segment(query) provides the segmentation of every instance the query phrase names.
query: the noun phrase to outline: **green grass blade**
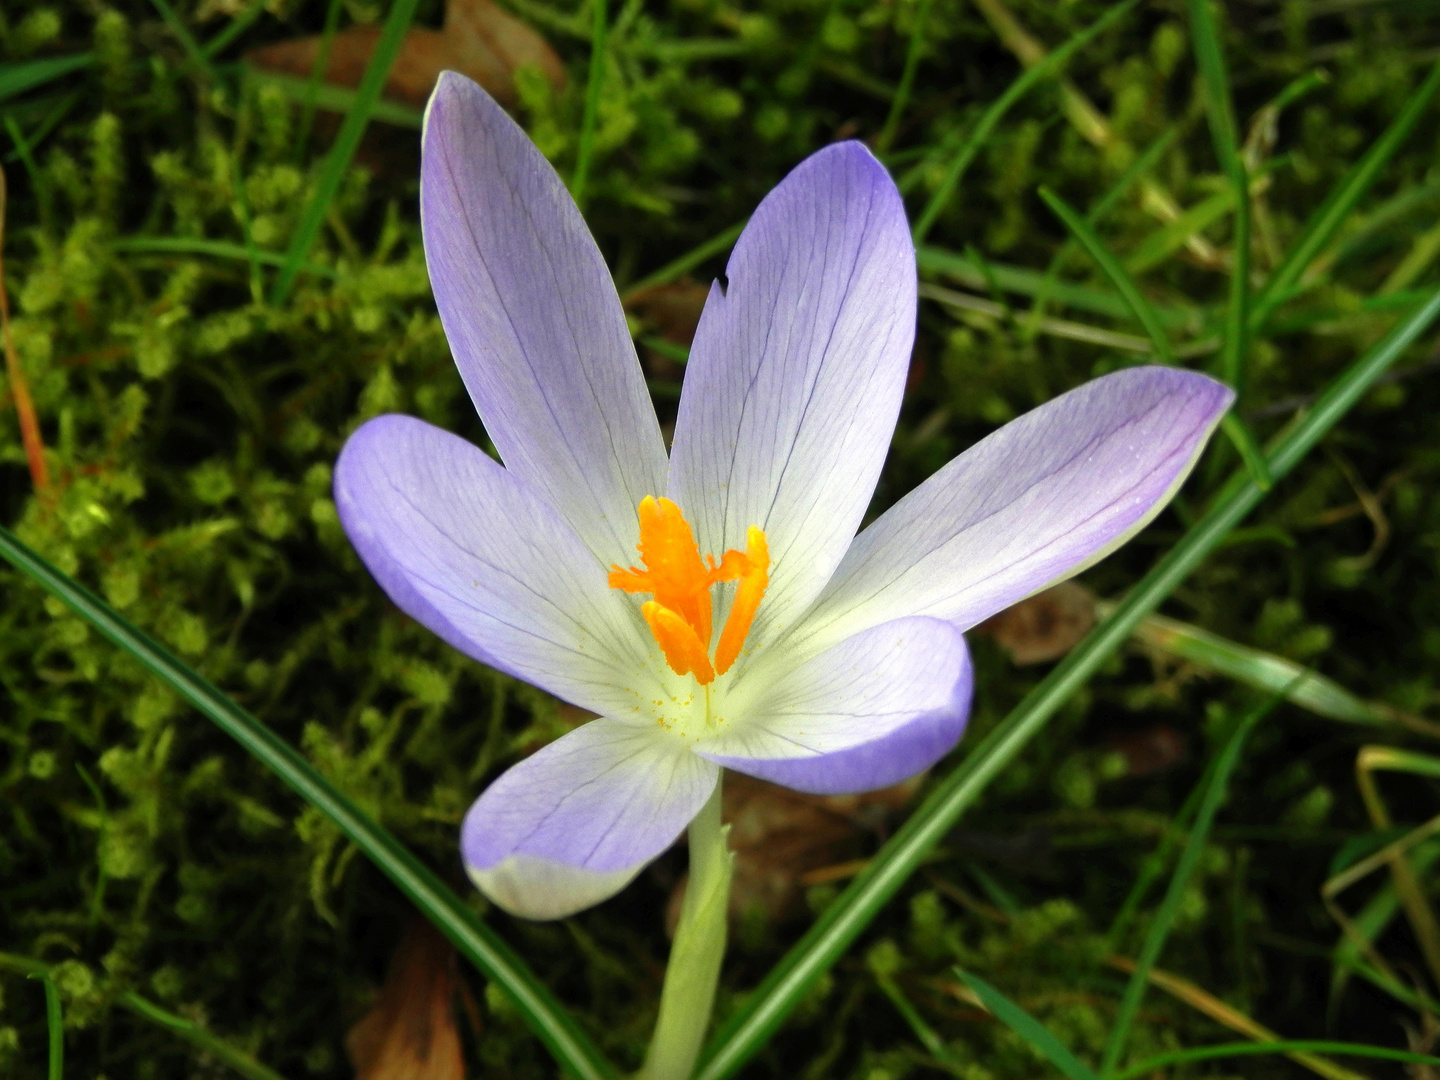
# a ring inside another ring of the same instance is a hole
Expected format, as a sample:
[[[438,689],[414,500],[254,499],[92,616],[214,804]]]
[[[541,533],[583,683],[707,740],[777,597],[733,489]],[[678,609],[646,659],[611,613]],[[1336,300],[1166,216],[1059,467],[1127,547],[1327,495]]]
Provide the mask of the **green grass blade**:
[[[1115,1075],[1115,1080],[1132,1080],[1153,1074],[1172,1065],[1224,1058],[1276,1054],[1305,1053],[1341,1054],[1417,1064],[1440,1065],[1440,1058],[1418,1053],[1359,1043],[1317,1040],[1288,1040],[1261,1043],[1249,1042],[1234,1042],[1165,1053],[1145,1060]]]
[[[309,79],[265,71],[245,66],[244,77],[249,84],[267,85],[281,92],[285,97],[302,105],[302,110],[309,102],[318,110],[347,114],[356,106],[357,90],[322,82],[311,93]],[[371,118],[395,126],[420,131],[423,123],[423,111],[391,100],[381,99],[375,103],[371,111]]]
[[[1005,114],[1035,85],[1055,75],[1073,55],[1116,21],[1128,14],[1139,0],[1126,0],[1108,11],[1089,27],[1079,32],[1033,67],[1023,72],[985,112],[957,151],[940,184],[912,227],[912,235],[917,246],[923,241],[955,191],[966,170]]]
[[[1120,297],[1109,291],[1063,281],[1051,281],[1046,274],[1028,268],[987,260],[988,278],[1004,291],[1030,297],[1044,296],[1047,302],[1097,315],[1126,320],[1134,319],[1132,308]],[[988,287],[987,275],[973,260],[947,249],[931,246],[917,248],[917,265],[922,272],[943,275],[973,289],[982,290]],[[1197,331],[1203,326],[1200,310],[1174,307],[1155,307],[1151,307],[1163,324],[1172,328]]]
[[[58,988],[48,970],[29,974],[29,978],[42,981],[44,990],[48,1039],[48,1080],[63,1080],[64,1068],[64,1032],[61,1000]]]
[[[1191,239],[1232,213],[1235,201],[1234,193],[1227,184],[1225,188],[1185,209],[1177,216],[1153,231],[1126,256],[1124,264],[1131,275],[1141,275],[1164,263],[1187,246]]]
[[[1172,125],[1149,145],[1099,199],[1095,201],[1085,215],[1086,222],[1093,227],[1098,225],[1119,202],[1136,182],[1150,173],[1179,133],[1179,125]],[[1063,265],[1076,249],[1077,245],[1071,239],[1057,249],[1045,271],[1041,291],[1036,294],[1032,308],[1024,319],[1032,334],[1056,285]]]
[[[1339,722],[1372,726],[1390,726],[1391,719],[1334,681],[1286,658],[1238,643],[1187,623],[1153,615],[1141,623],[1135,633],[1136,640],[1147,646],[1234,679],[1267,693],[1284,692],[1288,701],[1322,717]]]
[[[1438,62],[1389,127],[1337,185],[1310,219],[1281,262],[1254,298],[1249,318],[1252,331],[1262,328],[1275,307],[1285,300],[1308,266],[1332,238],[1418,122],[1440,86],[1440,64]]]
[[[264,13],[267,0],[252,0],[247,7],[233,17],[228,25],[201,47],[201,53],[208,59],[212,59],[225,49],[251,26]]]
[[[592,7],[591,52],[581,129],[579,133],[576,162],[570,185],[571,194],[577,205],[583,209],[587,185],[592,162],[600,99],[604,83],[607,40],[606,17],[606,0],[590,0]]]
[[[395,0],[355,94],[355,103],[347,114],[324,162],[312,197],[303,210],[286,255],[286,259],[272,287],[269,303],[279,308],[287,300],[310,251],[318,236],[329,208],[341,185],[382,91],[414,15],[418,0]]]
[[[582,1030],[507,944],[467,908],[462,900],[387,831],[356,806],[298,752],[153,639],[127,622],[97,596],[60,572],[8,531],[0,528],[0,555],[26,576],[52,594],[119,648],[131,655],[240,744],[243,749],[329,818],[472,963],[505,990],[530,1026],[556,1059],[584,1080],[612,1080],[616,1074]]]
[[[200,238],[172,237],[131,237],[115,239],[110,245],[113,251],[141,254],[160,254],[195,255],[248,261],[253,255],[246,245]],[[285,264],[285,257],[279,254],[257,249],[253,254],[254,259],[265,265],[278,266]],[[313,275],[333,278],[338,275],[334,269],[313,264],[304,264],[303,271]]]
[[[1233,409],[1222,418],[1221,425],[1222,431],[1235,447],[1240,456],[1245,467],[1252,477],[1265,491],[1272,485],[1263,451],[1250,428],[1239,414]]]
[[[877,155],[883,155],[892,142],[909,101],[925,40],[925,34],[934,0],[922,0],[914,16],[915,20],[909,42],[903,71],[888,114],[879,134],[874,141],[873,148]]]
[[[954,1056],[942,1038],[924,1018],[890,976],[875,970],[874,976],[879,987],[901,1016],[925,1050],[936,1060],[958,1075],[963,1075],[963,1065]]]
[[[200,1025],[168,1011],[135,993],[127,991],[115,998],[117,1004],[136,1015],[169,1030],[210,1057],[223,1063],[248,1080],[285,1080],[282,1076],[235,1047],[213,1035]],[[8,953],[0,953],[0,970],[9,970],[50,981],[51,966],[40,960]]]
[[[0,64],[0,101],[3,101],[87,67],[93,63],[93,56],[89,53],[38,60]]]
[[[309,73],[303,81],[301,117],[296,130],[294,153],[297,161],[303,161],[310,142],[315,110],[319,105],[321,89],[327,85],[324,80],[343,5],[342,0],[330,0],[315,56]],[[379,114],[372,111],[372,117]]]
[[[210,60],[168,0],[151,0],[153,6],[179,42],[188,58],[213,86],[220,87],[224,86]]]
[[[1174,350],[1164,326],[1154,309],[1126,269],[1108,248],[1087,220],[1066,203],[1058,194],[1042,186],[1039,195],[1064,223],[1077,241],[1111,280],[1117,291],[1150,337],[1159,362],[1173,366],[1176,361]],[[1247,426],[1232,412],[1223,419],[1222,426],[1227,436],[1234,440],[1244,463],[1252,478],[1263,490],[1268,490],[1272,482],[1263,454]]]
[[[1151,338],[1157,359],[1164,364],[1173,366],[1175,362],[1173,346],[1165,329],[1154,309],[1140,291],[1134,280],[1112,253],[1087,221],[1057,194],[1042,185],[1038,192],[1041,198],[1069,229],[1073,237],[1086,251],[1108,277],[1137,320]]]
[[[1106,934],[1107,952],[1114,953],[1122,951],[1124,936],[1135,913],[1149,892],[1150,888],[1168,866],[1175,849],[1184,838],[1209,782],[1217,762],[1212,758],[1196,784],[1190,791],[1180,809],[1172,816],[1158,845],[1143,861],[1137,877]]]
[[[747,223],[747,219],[736,224],[652,273],[628,286],[621,295],[621,303],[628,303],[649,291],[672,282],[710,258],[727,250],[738,238]]]
[[[1023,1039],[1069,1080],[1097,1080],[1096,1075],[1066,1047],[1042,1024],[995,988],[979,977],[956,967],[953,972],[970,987],[994,1016]]]
[[[1245,741],[1257,723],[1271,712],[1284,698],[1276,695],[1244,716],[1224,745],[1210,774],[1195,819],[1165,895],[1152,921],[1107,1040],[1100,1071],[1108,1077],[1113,1075],[1125,1048],[1129,1033],[1148,983],[1149,976],[1164,947],[1194,872],[1198,867],[1216,817],[1225,798],[1229,779],[1239,762]]]
[[[1045,726],[1049,720],[1128,638],[1143,618],[1151,613],[1262,500],[1265,493],[1242,470],[1224,487],[1211,508],[1090,635],[1050,672],[1006,719],[981,740],[937,786],[884,847],[729,1018],[715,1037],[694,1080],[723,1080],[739,1070],[804,997],[814,982],[836,961],[995,778]],[[1276,441],[1267,458],[1271,473],[1278,480],[1294,467],[1440,315],[1440,291],[1436,291],[1330,385],[1313,407]]]
[[[1210,128],[1217,158],[1229,180],[1234,199],[1234,216],[1230,289],[1221,362],[1223,377],[1237,393],[1237,400],[1244,397],[1247,347],[1249,292],[1249,186],[1246,167],[1239,148],[1229,79],[1211,0],[1190,0],[1191,26],[1197,65],[1202,76]]]

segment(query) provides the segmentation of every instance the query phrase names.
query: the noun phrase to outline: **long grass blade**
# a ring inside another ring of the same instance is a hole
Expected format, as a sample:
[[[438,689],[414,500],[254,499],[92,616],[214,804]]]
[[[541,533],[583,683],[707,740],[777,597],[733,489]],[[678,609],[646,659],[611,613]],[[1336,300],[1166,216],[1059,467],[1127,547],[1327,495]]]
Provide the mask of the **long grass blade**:
[[[922,272],[944,275],[972,289],[987,290],[992,284],[1006,292],[1031,297],[1044,296],[1047,302],[1097,315],[1129,320],[1135,318],[1131,307],[1115,293],[1090,286],[1049,279],[1047,274],[1023,267],[989,260],[985,271],[969,257],[933,245],[917,248],[917,265]],[[1167,328],[1195,332],[1203,328],[1201,310],[1152,305],[1152,309]]]
[[[347,114],[324,162],[313,194],[301,214],[283,265],[272,286],[269,303],[278,307],[287,300],[323,225],[324,220],[346,174],[396,59],[415,12],[418,0],[395,0],[356,92],[354,105]]]
[[[877,154],[883,155],[892,142],[909,101],[923,48],[933,0],[921,0],[916,12],[901,78],[896,88],[889,112],[879,134],[874,141],[873,148]]]
[[[511,948],[467,908],[463,901],[407,849],[313,767],[301,754],[145,633],[134,627],[94,594],[49,564],[8,531],[0,528],[0,557],[61,601],[120,649],[132,656],[239,743],[243,749],[329,818],[473,964],[504,989],[527,1022],[556,1059],[584,1080],[613,1080],[615,1072],[582,1030]]]
[[[1410,134],[1440,88],[1440,64],[1438,62],[1389,127],[1335,187],[1307,222],[1300,235],[1290,247],[1281,263],[1254,297],[1249,319],[1252,331],[1262,329],[1273,310],[1286,299],[1309,265],[1334,236],[1359,201],[1370,188],[1384,167]]]
[[[1100,198],[1095,201],[1085,215],[1086,222],[1093,227],[1097,226],[1120,201],[1137,181],[1150,173],[1181,131],[1178,125],[1172,125],[1146,148]],[[1042,290],[1036,295],[1031,311],[1025,318],[1026,325],[1034,332],[1065,262],[1075,252],[1077,245],[1071,239],[1056,250],[1044,274]]]
[[[181,45],[187,57],[212,86],[224,88],[211,61],[168,0],[151,0],[154,7]]]
[[[1149,983],[1221,1025],[1258,1043],[1271,1044],[1283,1041],[1279,1035],[1187,979],[1168,971],[1156,968],[1149,973]],[[1285,1054],[1293,1061],[1326,1080],[1367,1080],[1363,1076],[1324,1057],[1303,1051],[1295,1051]],[[1135,961],[1119,956],[1107,957],[1106,963],[1128,973],[1135,969]]]
[[[999,1020],[1021,1037],[1069,1080],[1097,1080],[1096,1074],[1059,1041],[1045,1026],[995,988],[978,976],[956,967],[955,974],[974,991],[986,1008]]]
[[[695,1080],[722,1080],[738,1071],[805,996],[812,984],[836,961],[995,778],[1035,738],[1048,721],[1127,639],[1142,619],[1153,611],[1263,499],[1265,493],[1242,469],[1225,485],[1211,508],[1093,632],[1076,648],[936,786],[928,798],[725,1023],[703,1060]],[[1332,383],[1313,408],[1276,440],[1267,458],[1272,476],[1278,479],[1290,472],[1440,315],[1440,291],[1436,291]]]
[[[261,70],[247,65],[243,70],[246,84],[268,86],[278,91],[289,100],[301,103],[303,109],[307,103],[313,103],[315,109],[336,113],[347,114],[355,107],[357,91],[350,88],[321,82],[312,94],[309,79]],[[423,111],[391,100],[381,99],[375,103],[371,111],[371,119],[394,126],[419,131],[423,125]],[[297,148],[302,144],[297,138]]]
[[[1223,376],[1236,392],[1238,401],[1244,397],[1248,331],[1250,222],[1249,184],[1246,166],[1239,147],[1229,79],[1214,13],[1209,0],[1190,0],[1191,27],[1197,64],[1202,77],[1211,133],[1217,159],[1228,178],[1234,197],[1231,276],[1221,363]]]
[[[48,1080],[63,1080],[64,1070],[64,1031],[62,1005],[59,990],[48,970],[42,972],[32,973],[28,977],[42,982],[45,996],[48,1040]]]
[[[1338,1054],[1434,1066],[1440,1065],[1440,1058],[1418,1053],[1360,1043],[1317,1040],[1285,1040],[1265,1043],[1234,1042],[1165,1053],[1144,1060],[1117,1074],[1114,1080],[1132,1080],[1151,1075],[1171,1066],[1214,1059],[1300,1052]]]
[[[174,237],[130,237],[114,239],[110,244],[111,250],[139,254],[164,254],[200,256],[238,260],[250,260],[252,254],[246,245],[200,238]],[[279,266],[284,264],[286,258],[278,253],[257,250],[252,253],[254,259],[264,265]],[[334,269],[314,264],[304,264],[304,272],[317,276],[334,278],[338,276]]]
[[[1042,185],[1038,190],[1040,197],[1066,226],[1074,238],[1107,276],[1136,319],[1151,338],[1157,359],[1163,364],[1174,365],[1175,358],[1173,346],[1161,321],[1130,275],[1115,257],[1088,222],[1056,193]]]
[[[570,185],[571,194],[577,205],[584,209],[587,185],[593,158],[595,137],[598,124],[599,103],[604,84],[607,41],[607,0],[590,0],[592,9],[591,52],[581,129],[578,138],[576,162]]]
[[[1127,270],[1111,252],[1086,219],[1066,203],[1058,194],[1043,186],[1039,190],[1040,196],[1069,229],[1074,237],[1108,277],[1152,340],[1157,361],[1174,366],[1176,358],[1169,336],[1155,311]],[[1236,444],[1247,470],[1262,490],[1268,490],[1272,482],[1263,454],[1250,431],[1238,415],[1231,411],[1222,421],[1222,429]]]
[[[20,62],[0,64],[0,102],[90,66],[93,62],[92,54],[84,53],[75,55]]]
[[[173,1013],[130,991],[124,991],[115,999],[117,1004],[134,1014],[167,1029],[205,1054],[227,1066],[248,1080],[285,1080],[282,1076],[235,1047],[214,1035],[198,1024]],[[0,970],[10,970],[53,982],[50,978],[51,966],[40,960],[14,954],[0,953]]]
[[[1284,692],[1290,702],[1324,718],[1344,723],[1371,726],[1405,726],[1405,721],[1386,709],[1367,702],[1328,677],[1309,670],[1289,659],[1230,640],[1193,625],[1152,614],[1137,627],[1134,639],[1146,646],[1239,681],[1266,693]]]
[[[941,182],[912,227],[912,235],[917,246],[923,241],[955,191],[963,175],[1006,113],[1037,84],[1057,73],[1071,57],[1112,24],[1129,13],[1139,0],[1126,0],[1108,11],[1089,27],[1076,34],[1034,66],[1025,70],[983,114],[952,159]]]
[[[294,153],[297,161],[303,161],[305,152],[310,142],[315,110],[318,106],[321,90],[325,83],[324,79],[343,7],[342,0],[329,0],[316,54],[309,73],[303,81],[301,117],[297,127],[294,146]]]
[[[267,0],[251,0],[250,4],[232,18],[229,24],[201,47],[202,54],[208,59],[212,59],[223,51],[249,28],[264,13]]]
[[[1162,951],[1184,899],[1191,878],[1198,867],[1216,817],[1225,798],[1230,777],[1238,763],[1246,740],[1253,728],[1283,700],[1283,695],[1276,695],[1243,716],[1226,742],[1210,775],[1192,827],[1164,897],[1152,920],[1108,1037],[1100,1070],[1103,1076],[1112,1076],[1118,1065],[1148,983],[1148,977]]]
[[[670,283],[709,259],[725,251],[737,240],[748,221],[748,217],[690,251],[627,287],[620,297],[622,304],[629,304],[651,290]]]

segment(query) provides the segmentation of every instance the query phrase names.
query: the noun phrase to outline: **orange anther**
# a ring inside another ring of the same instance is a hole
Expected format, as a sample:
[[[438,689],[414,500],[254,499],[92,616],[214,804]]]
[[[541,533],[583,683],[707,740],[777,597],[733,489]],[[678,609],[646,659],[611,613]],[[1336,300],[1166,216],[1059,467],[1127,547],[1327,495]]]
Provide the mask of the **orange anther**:
[[[647,496],[639,505],[640,541],[638,548],[645,568],[612,566],[608,579],[609,586],[630,593],[650,593],[655,599],[643,605],[642,612],[670,667],[679,674],[693,674],[703,686],[710,683],[718,672],[727,671],[738,655],[768,583],[769,556],[764,533],[753,525],[747,532],[747,551],[727,550],[718,562],[713,555],[702,560],[693,533],[678,506],[670,499]],[[728,580],[740,582],[720,640],[714,668],[708,656],[712,627],[711,586]]]
[[[648,601],[642,607],[642,612],[671,669],[678,674],[693,674],[701,685],[708,685],[716,676],[708,657],[706,648],[691,625],[679,615],[654,601]]]
[[[752,526],[747,531],[747,549],[743,558],[747,564],[738,586],[716,650],[714,667],[717,673],[722,674],[728,670],[738,656],[768,585],[769,557],[766,536],[758,527]]]

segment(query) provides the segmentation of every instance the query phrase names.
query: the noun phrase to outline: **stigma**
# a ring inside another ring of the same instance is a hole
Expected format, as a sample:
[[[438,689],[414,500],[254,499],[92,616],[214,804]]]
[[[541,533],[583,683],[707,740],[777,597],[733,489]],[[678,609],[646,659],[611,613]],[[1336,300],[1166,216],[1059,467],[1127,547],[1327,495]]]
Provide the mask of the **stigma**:
[[[669,499],[646,496],[639,505],[640,542],[638,548],[644,568],[613,566],[608,576],[609,587],[627,592],[651,594],[640,610],[670,668],[679,675],[691,674],[705,687],[727,671],[738,658],[768,584],[770,561],[765,533],[756,526],[748,527],[745,552],[731,548],[717,561],[713,554],[702,558],[692,530],[678,505]],[[713,631],[711,591],[715,584],[732,581],[739,582],[712,658],[710,646]]]

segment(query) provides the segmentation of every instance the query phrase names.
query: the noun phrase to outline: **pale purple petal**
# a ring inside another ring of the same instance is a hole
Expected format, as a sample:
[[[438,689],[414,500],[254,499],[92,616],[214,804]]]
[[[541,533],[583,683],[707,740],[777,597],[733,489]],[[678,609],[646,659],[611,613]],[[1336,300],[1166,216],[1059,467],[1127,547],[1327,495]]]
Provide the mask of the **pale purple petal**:
[[[467,814],[462,831],[462,855],[469,875],[488,897],[512,913],[531,918],[559,918],[597,903],[623,888],[643,866],[667,849],[710,797],[720,770],[656,727],[641,727],[601,718],[581,726],[503,773],[478,799]]]
[[[715,763],[803,791],[835,794],[869,790],[894,784],[932,765],[955,745],[965,727],[973,686],[973,673],[962,635],[951,623],[931,618],[905,618],[865,630],[782,674],[774,675],[766,689],[752,690],[742,687],[718,704],[721,715],[734,708],[736,720],[721,720],[721,733],[698,742],[696,751]],[[769,664],[754,676],[772,674]]]
[[[818,602],[788,645],[810,652],[874,624],[905,615],[934,615],[964,630],[1023,598],[1096,562],[1148,523],[1178,489],[1234,396],[1228,388],[1206,376],[1169,368],[1149,367],[1124,370],[1088,383],[1020,417],[966,451],[898,503],[857,538]]]
[[[484,91],[461,75],[442,73],[427,110],[422,156],[421,209],[426,258],[439,314],[462,378],[505,465],[549,500],[605,565],[631,562],[638,537],[637,507],[642,497],[662,493],[668,464],[655,415],[609,271],[563,183],[526,135]]]
[[[349,439],[336,465],[334,490],[341,522],[362,560],[397,605],[460,651],[595,712],[631,712],[638,692],[653,696],[660,688],[646,659],[651,646],[634,607],[607,586],[605,574],[574,532],[541,497],[470,443],[416,419],[389,414],[366,423]]]
[[[896,421],[914,336],[916,293],[914,253],[899,195],[886,171],[860,143],[848,142],[825,148],[800,164],[758,207],[728,262],[726,288],[713,287],[690,352],[673,444],[669,494],[693,522],[702,552],[744,549],[748,526],[765,530],[773,563],[769,589],[751,634],[752,643],[795,616],[817,596],[855,534],[874,488]]]

